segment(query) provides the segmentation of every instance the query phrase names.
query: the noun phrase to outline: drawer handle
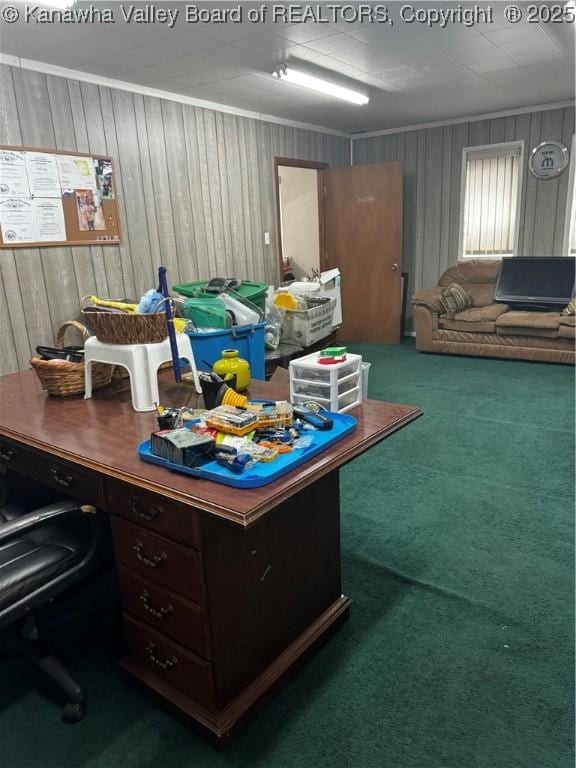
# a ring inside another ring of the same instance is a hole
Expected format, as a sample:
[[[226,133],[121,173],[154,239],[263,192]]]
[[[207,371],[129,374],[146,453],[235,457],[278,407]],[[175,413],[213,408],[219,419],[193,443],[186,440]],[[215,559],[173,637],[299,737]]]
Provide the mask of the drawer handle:
[[[149,509],[144,510],[138,509],[138,504],[136,499],[132,497],[129,501],[129,508],[132,513],[139,518],[144,520],[148,522],[153,522],[159,515],[161,511],[160,508],[153,507]]]
[[[0,450],[0,460],[7,463],[11,461],[14,457],[16,453],[14,449],[1,447]]]
[[[132,549],[136,552],[136,556],[138,560],[148,567],[155,568],[167,559],[167,554],[161,551],[160,555],[154,555],[150,558],[144,554],[144,546],[141,541],[137,541]]]
[[[149,642],[146,647],[146,652],[147,650],[149,660],[154,664],[164,670],[168,670],[175,667],[179,662],[178,658],[174,656],[163,659],[156,654],[156,647],[153,642]]]
[[[157,619],[162,619],[173,612],[173,606],[170,604],[156,608],[150,604],[150,594],[144,589],[139,598],[142,603],[145,610]]]
[[[74,476],[66,474],[67,475],[61,474],[61,471],[56,467],[54,466],[50,468],[50,472],[52,476],[54,481],[59,485],[65,487],[69,487],[75,483],[76,479]]]

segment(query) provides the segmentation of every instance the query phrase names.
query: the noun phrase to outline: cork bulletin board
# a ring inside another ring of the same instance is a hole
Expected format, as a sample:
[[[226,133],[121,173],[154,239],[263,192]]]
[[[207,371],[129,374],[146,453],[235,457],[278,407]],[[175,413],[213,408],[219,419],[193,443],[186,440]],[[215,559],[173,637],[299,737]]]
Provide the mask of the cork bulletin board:
[[[62,151],[0,145],[0,248],[27,248],[72,245],[111,245],[120,243],[120,225],[113,163],[110,157]]]

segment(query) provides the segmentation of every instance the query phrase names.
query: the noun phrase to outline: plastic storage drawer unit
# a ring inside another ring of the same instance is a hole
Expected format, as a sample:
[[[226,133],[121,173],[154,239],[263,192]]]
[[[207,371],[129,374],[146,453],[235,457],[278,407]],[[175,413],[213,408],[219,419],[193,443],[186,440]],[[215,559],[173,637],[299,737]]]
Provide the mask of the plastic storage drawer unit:
[[[313,401],[333,412],[345,412],[362,403],[362,359],[360,355],[348,354],[346,360],[340,363],[330,364],[322,364],[318,362],[318,357],[316,353],[290,361],[290,387],[291,401],[296,404]]]

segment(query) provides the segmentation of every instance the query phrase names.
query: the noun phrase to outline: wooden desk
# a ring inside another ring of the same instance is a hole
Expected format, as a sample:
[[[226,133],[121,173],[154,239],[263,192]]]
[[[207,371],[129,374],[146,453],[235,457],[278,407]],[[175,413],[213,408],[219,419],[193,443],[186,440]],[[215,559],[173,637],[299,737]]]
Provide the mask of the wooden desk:
[[[126,651],[120,664],[134,677],[200,726],[218,744],[226,743],[347,617],[351,600],[341,594],[338,468],[419,416],[417,408],[372,401],[353,411],[359,423],[355,432],[312,461],[273,484],[260,489],[239,490],[174,473],[140,461],[134,449],[155,427],[155,415],[134,412],[126,381],[96,394],[93,400],[47,398],[32,371],[0,377],[0,469],[9,468],[99,507],[110,514],[123,607]],[[161,384],[162,403],[198,406],[197,397],[187,385],[175,385],[166,377]],[[252,397],[285,398],[285,388],[256,381],[251,388]]]

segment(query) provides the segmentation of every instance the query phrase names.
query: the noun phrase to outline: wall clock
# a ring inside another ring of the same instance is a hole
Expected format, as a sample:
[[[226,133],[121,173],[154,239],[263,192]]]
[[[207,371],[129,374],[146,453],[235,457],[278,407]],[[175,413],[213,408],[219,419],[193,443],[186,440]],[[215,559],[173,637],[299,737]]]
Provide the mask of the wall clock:
[[[529,169],[534,176],[539,179],[550,179],[557,178],[567,167],[569,163],[569,153],[567,148],[560,142],[551,140],[541,142],[532,150],[529,161]]]

